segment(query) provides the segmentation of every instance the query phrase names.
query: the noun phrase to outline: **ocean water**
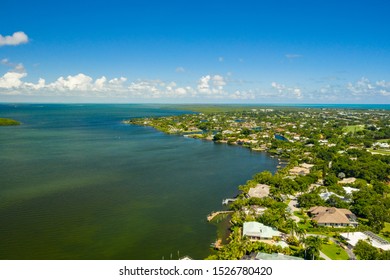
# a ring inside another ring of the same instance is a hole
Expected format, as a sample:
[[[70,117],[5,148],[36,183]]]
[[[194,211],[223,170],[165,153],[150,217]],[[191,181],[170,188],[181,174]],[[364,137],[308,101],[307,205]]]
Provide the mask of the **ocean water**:
[[[264,170],[276,171],[277,161],[264,153],[252,152],[248,149],[170,135],[166,135],[151,128],[121,124],[122,120],[137,117],[173,115],[185,112],[165,109],[156,105],[56,105],[0,104],[0,116],[16,119],[24,124],[16,127],[0,127],[0,259],[176,259],[180,256],[187,255],[200,260],[209,254],[209,245],[216,240],[216,227],[206,221],[207,213],[222,208],[221,199],[237,195],[237,186],[243,183],[255,173]]]

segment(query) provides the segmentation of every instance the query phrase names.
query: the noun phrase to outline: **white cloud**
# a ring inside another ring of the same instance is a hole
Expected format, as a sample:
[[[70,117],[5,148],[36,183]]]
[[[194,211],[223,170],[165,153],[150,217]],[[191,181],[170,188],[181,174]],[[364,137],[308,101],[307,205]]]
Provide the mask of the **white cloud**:
[[[354,96],[360,97],[365,96],[374,96],[380,94],[378,95],[388,96],[390,91],[390,82],[387,82],[384,80],[373,82],[372,82],[368,79],[364,77],[363,77],[354,83],[348,83],[346,87],[349,92]]]
[[[103,77],[96,79],[95,83],[94,81],[94,86],[96,90],[104,90],[106,85],[107,79],[105,76],[101,76]]]
[[[219,75],[215,75],[212,79],[214,86],[221,87],[225,86],[226,84],[225,80],[223,79],[225,78]]]
[[[49,88],[51,89],[63,91],[67,90],[74,91],[74,90],[81,91],[92,90],[93,88],[92,84],[93,80],[92,78],[81,73],[80,74],[73,76],[69,76],[65,78],[63,77],[58,78],[55,82],[48,85]]]
[[[224,62],[224,57],[219,57],[218,60],[220,62]]]
[[[204,93],[210,93],[210,87],[209,82],[211,78],[210,75],[206,75],[208,76],[202,76],[199,81],[197,87],[199,92]]]
[[[209,95],[221,95],[225,94],[224,89],[225,84],[226,86],[226,82],[223,76],[217,75],[212,76],[208,75],[201,77],[198,82],[197,88],[199,93],[203,93]]]
[[[175,71],[178,73],[184,73],[185,71],[186,70],[182,67],[177,67]]]
[[[29,41],[28,36],[23,32],[16,32],[12,34],[14,35],[2,36],[0,33],[0,46],[4,46],[6,45],[13,46],[26,43]]]
[[[8,72],[1,77],[0,78],[0,88],[9,89],[14,88],[18,88],[24,83],[20,80],[23,78],[28,75],[26,73]]]
[[[25,73],[26,71],[23,64],[21,63],[15,64],[8,60],[10,59],[5,58],[0,61],[0,64],[13,68],[11,72]]]
[[[186,89],[181,87],[182,88],[179,88],[175,89],[175,93],[177,93],[179,95],[186,95],[187,91]]]
[[[300,88],[296,87],[288,87],[283,84],[280,84],[276,82],[272,82],[271,85],[272,88],[276,89],[279,94],[278,96],[284,98],[292,98],[301,99],[303,98],[302,91]]]
[[[46,87],[46,83],[45,79],[40,78],[37,84],[29,83],[25,83],[24,85],[28,88],[35,89],[33,90],[38,90]]]
[[[319,102],[336,101],[377,100],[387,100],[390,96],[390,82],[383,80],[372,82],[366,78],[362,78],[353,83],[344,84],[340,83],[332,84],[324,84],[314,89],[292,86],[276,82],[270,84],[271,88],[258,88],[252,83],[236,83],[222,75],[204,75],[192,83],[181,83],[174,81],[150,80],[136,80],[128,82],[126,77],[115,77],[110,79],[105,76],[94,78],[82,73],[60,77],[50,83],[41,77],[37,82],[24,81],[27,75],[22,63],[15,64],[6,59],[1,59],[0,64],[13,67],[0,78],[0,96],[4,95],[55,96],[69,96],[115,98],[125,98],[137,100],[148,99],[158,99],[165,100],[179,99],[195,101],[204,99],[217,100],[266,100],[270,102],[281,102],[294,100],[302,102],[302,100],[314,100]]]
[[[229,98],[236,100],[244,100],[255,99],[256,96],[252,90],[247,91],[243,91],[237,90],[235,92],[229,95]]]

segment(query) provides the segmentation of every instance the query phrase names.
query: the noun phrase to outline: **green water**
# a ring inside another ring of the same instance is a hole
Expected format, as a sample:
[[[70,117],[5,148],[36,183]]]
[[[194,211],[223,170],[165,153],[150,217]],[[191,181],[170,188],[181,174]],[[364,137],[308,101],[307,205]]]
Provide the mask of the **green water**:
[[[152,106],[136,105],[51,105],[0,104],[0,116],[15,119],[24,123],[17,127],[0,127],[0,259],[158,259],[189,255],[198,260],[209,255],[209,245],[216,240],[216,227],[206,221],[207,213],[222,208],[221,199],[237,194],[237,185],[242,184],[256,172],[266,169],[274,171],[278,162],[263,153],[253,153],[246,149],[164,134],[151,128],[127,125],[120,123],[125,119],[144,116],[160,116],[184,113]]]

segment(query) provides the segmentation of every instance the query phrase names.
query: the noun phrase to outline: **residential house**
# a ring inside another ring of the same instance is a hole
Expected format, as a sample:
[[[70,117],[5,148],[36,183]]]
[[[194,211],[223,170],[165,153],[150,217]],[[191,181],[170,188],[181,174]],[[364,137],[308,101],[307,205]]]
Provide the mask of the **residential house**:
[[[313,221],[314,221],[320,226],[344,227],[350,226],[354,226],[358,225],[356,216],[348,209],[342,209],[331,207],[317,206],[310,208],[308,212],[309,216],[311,216]]]
[[[248,197],[250,198],[252,197],[261,198],[266,197],[269,195],[270,191],[270,186],[265,184],[259,184],[254,187],[249,189],[248,193]]]
[[[247,236],[251,241],[267,240],[271,240],[275,237],[279,237],[283,234],[276,229],[271,227],[270,227],[258,222],[245,222],[243,225],[243,236]]]
[[[296,257],[282,254],[280,253],[274,253],[270,254],[262,252],[255,253],[255,252],[245,256],[241,259],[246,260],[305,260],[302,258]]]

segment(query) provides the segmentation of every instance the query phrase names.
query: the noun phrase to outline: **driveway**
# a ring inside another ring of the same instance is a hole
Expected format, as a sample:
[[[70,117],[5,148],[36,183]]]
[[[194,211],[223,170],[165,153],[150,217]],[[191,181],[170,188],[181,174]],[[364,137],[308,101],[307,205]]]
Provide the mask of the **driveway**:
[[[300,218],[294,215],[293,212],[298,211],[300,211],[300,209],[295,207],[296,203],[297,205],[297,200],[294,196],[293,200],[292,198],[289,203],[288,204],[288,205],[292,212],[292,215],[291,217],[297,224],[300,220]]]

